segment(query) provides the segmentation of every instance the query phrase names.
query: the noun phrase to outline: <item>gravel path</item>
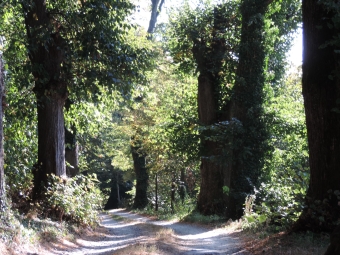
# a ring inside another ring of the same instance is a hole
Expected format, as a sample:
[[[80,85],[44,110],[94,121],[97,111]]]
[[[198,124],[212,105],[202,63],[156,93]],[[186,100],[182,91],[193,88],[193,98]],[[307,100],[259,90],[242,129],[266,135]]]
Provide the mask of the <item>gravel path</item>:
[[[78,248],[72,249],[54,250],[52,254],[69,255],[88,255],[92,254],[101,255],[112,255],[116,252],[128,246],[140,244],[155,245],[160,252],[156,254],[169,255],[173,254],[184,255],[212,255],[219,254],[242,255],[249,255],[250,253],[241,248],[241,242],[236,238],[229,235],[225,229],[211,229],[191,224],[166,221],[154,221],[142,216],[134,214],[122,209],[117,209],[101,215],[102,219],[101,225],[107,229],[107,234],[101,236],[96,240],[77,240],[77,244]],[[157,231],[166,229],[171,231],[165,231],[170,236],[160,239],[155,240],[155,228]]]

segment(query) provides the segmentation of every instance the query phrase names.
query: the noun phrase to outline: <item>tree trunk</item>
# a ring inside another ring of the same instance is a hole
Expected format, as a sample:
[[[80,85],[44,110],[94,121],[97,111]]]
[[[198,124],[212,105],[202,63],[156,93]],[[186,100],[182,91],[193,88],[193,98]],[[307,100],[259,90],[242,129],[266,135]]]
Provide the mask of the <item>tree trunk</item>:
[[[116,178],[116,184],[117,194],[117,198],[118,206],[122,205],[121,204],[121,201],[120,196],[121,198],[119,185],[120,184],[120,180],[119,176],[120,178],[119,174],[120,174],[118,170],[117,169]]]
[[[156,171],[155,180],[155,211],[158,211],[158,174]]]
[[[261,120],[263,115],[263,110],[262,106],[263,100],[264,76],[264,65],[265,55],[263,42],[264,26],[264,16],[270,1],[256,0],[244,0],[241,6],[242,24],[239,57],[239,61],[236,74],[236,80],[233,89],[231,103],[229,121],[236,119],[241,122],[243,127],[242,135],[236,132],[233,138],[233,148],[231,152],[230,159],[226,173],[225,185],[230,188],[227,205],[227,217],[234,219],[239,218],[243,215],[243,205],[247,194],[252,193],[257,182],[263,163],[264,150],[263,146],[267,137],[264,124]]]
[[[151,15],[148,30],[147,32],[149,33],[148,39],[151,39],[154,32],[155,27],[157,22],[157,17],[158,19],[159,13],[160,13],[165,0],[151,0],[152,4],[151,8]]]
[[[131,148],[133,159],[134,165],[134,169],[136,176],[136,193],[134,201],[133,208],[138,209],[142,209],[146,207],[148,203],[147,193],[148,183],[149,176],[147,172],[145,155],[140,152],[138,147],[131,146]]]
[[[119,171],[114,169],[111,165],[110,166],[112,173],[111,186],[111,190],[109,198],[104,208],[106,210],[119,208],[120,201],[119,186]]]
[[[60,27],[58,23],[50,19],[46,6],[45,0],[33,0],[31,4],[23,3],[26,29],[28,40],[28,51],[32,66],[33,74],[35,78],[35,85],[34,90],[37,100],[38,124],[38,162],[33,170],[34,182],[33,198],[36,199],[43,197],[44,192],[43,187],[47,186],[47,174],[53,174],[60,176],[66,176],[65,157],[65,148],[64,144],[65,140],[63,107],[67,96],[67,84],[62,73],[62,67],[64,60],[64,41],[59,32]]]
[[[224,211],[223,200],[223,180],[222,167],[216,158],[219,154],[218,146],[220,145],[216,142],[205,140],[205,137],[209,136],[209,132],[207,131],[202,133],[201,142],[202,152],[200,171],[201,176],[200,193],[198,199],[198,208],[201,213],[207,215],[220,214]],[[217,122],[217,102],[215,95],[216,83],[212,74],[206,73],[200,73],[198,80],[198,103],[199,119],[202,124],[208,126]]]
[[[5,182],[4,167],[4,160],[3,139],[3,118],[4,106],[6,103],[4,100],[4,93],[5,91],[4,86],[5,88],[4,79],[4,69],[2,59],[2,54],[0,50],[0,103],[0,213],[4,211],[5,210],[7,206],[6,201]]]
[[[333,110],[338,107],[337,101],[340,97],[339,66],[339,55],[334,51],[338,49],[333,44],[326,47],[319,47],[339,35],[339,31],[335,27],[331,28],[332,19],[335,15],[333,11],[328,11],[323,3],[319,4],[319,1],[308,1],[304,0],[302,5],[303,17],[303,71],[302,84],[306,117],[307,132],[309,149],[310,179],[306,202],[306,207],[292,230],[331,231],[335,226],[337,221],[340,217],[340,211],[339,200],[334,192],[339,191],[340,187],[340,115]],[[330,77],[335,70],[336,74]]]
[[[145,164],[146,158],[145,152],[141,153],[137,151],[141,148],[137,147],[131,146],[132,157],[133,159],[135,172],[137,181],[136,186],[136,193],[133,208],[144,208],[148,204],[147,193],[148,184],[149,176],[147,171]],[[157,18],[161,10],[163,3],[164,5],[164,0],[151,0],[152,4],[152,8],[150,21],[148,31],[149,35],[148,36],[148,40],[151,40],[157,20]],[[141,144],[143,142],[139,138],[139,140],[133,142]],[[138,137],[138,135],[135,136]]]
[[[221,120],[218,111],[218,93],[221,82],[220,77],[220,73],[222,69],[226,48],[226,43],[224,38],[220,36],[224,31],[227,26],[224,14],[219,8],[215,8],[214,13],[214,23],[211,43],[209,44],[203,40],[194,39],[194,45],[192,51],[200,73],[198,80],[198,108],[199,122],[207,129],[201,133],[201,161],[200,172],[201,176],[200,193],[198,199],[198,208],[201,213],[206,215],[221,214],[225,211],[225,202],[223,196],[223,165],[221,157],[220,142],[206,139],[212,135],[215,135],[211,129],[212,125],[216,124]]]
[[[63,110],[65,99],[57,94],[49,97],[37,98],[38,102],[38,164],[33,172],[34,176],[34,195],[36,199],[41,196],[44,192],[43,188],[47,185],[47,180],[48,174],[53,174],[57,176],[66,176],[64,134],[64,119]]]

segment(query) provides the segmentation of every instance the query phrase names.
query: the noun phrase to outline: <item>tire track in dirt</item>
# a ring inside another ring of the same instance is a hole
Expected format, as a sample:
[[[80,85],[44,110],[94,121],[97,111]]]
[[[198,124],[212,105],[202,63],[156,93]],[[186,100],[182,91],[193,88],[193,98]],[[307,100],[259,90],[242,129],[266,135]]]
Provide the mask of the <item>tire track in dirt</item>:
[[[158,254],[167,255],[213,255],[217,254],[240,255],[251,255],[242,246],[242,242],[236,237],[231,236],[225,229],[213,229],[187,223],[183,223],[172,221],[155,221],[143,216],[131,213],[123,209],[119,209],[109,211],[105,214],[101,214],[101,226],[105,228],[106,232],[96,239],[79,239],[76,241],[77,249],[72,248],[61,250],[55,250],[52,254],[65,255],[112,255],[116,254],[120,255],[131,254],[150,254],[154,255]],[[145,251],[138,253],[133,253],[127,252],[127,249],[134,248],[138,249],[139,246],[155,248],[156,251],[149,252]]]

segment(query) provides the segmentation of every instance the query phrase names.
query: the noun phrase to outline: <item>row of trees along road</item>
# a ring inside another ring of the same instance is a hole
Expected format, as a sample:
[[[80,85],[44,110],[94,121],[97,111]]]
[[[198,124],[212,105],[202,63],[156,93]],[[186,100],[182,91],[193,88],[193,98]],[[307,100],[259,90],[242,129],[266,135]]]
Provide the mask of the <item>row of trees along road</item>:
[[[338,56],[338,6],[332,1],[302,1],[302,17],[300,1],[239,0],[216,3],[200,2],[194,7],[187,2],[172,10],[168,23],[156,25],[164,0],[151,0],[151,15],[148,34],[130,24],[134,6],[128,1],[78,1],[8,0],[1,3],[0,36],[5,42],[2,48],[6,72],[0,71],[1,93],[4,93],[4,80],[11,105],[5,116],[5,171],[11,187],[7,189],[11,196],[24,189],[36,202],[44,199],[49,174],[66,177],[65,147],[75,149],[75,136],[79,143],[79,169],[83,172],[96,172],[107,195],[107,180],[111,178],[111,194],[120,202],[123,177],[136,180],[133,205],[136,209],[151,206],[165,210],[170,200],[173,212],[176,186],[186,186],[191,199],[201,213],[207,215],[219,214],[234,219],[243,217],[245,200],[255,192],[258,197],[254,204],[266,205],[269,211],[257,211],[275,220],[286,217],[273,207],[281,202],[268,190],[268,180],[281,182],[280,177],[289,171],[278,164],[277,152],[291,147],[285,143],[304,142],[305,129],[301,121],[285,121],[273,107],[273,101],[282,101],[282,91],[293,91],[285,82],[285,54],[289,48],[293,32],[303,20],[304,52],[303,77],[302,82],[308,139],[310,175],[308,192],[305,186],[309,176],[307,150],[290,157],[292,173],[303,177],[300,182],[275,186],[283,194],[293,186],[299,196],[306,195],[305,201],[289,203],[288,211],[298,203],[301,213],[293,213],[298,220],[293,229],[332,230],[339,219],[340,174],[338,170],[340,143],[337,130],[339,125]],[[0,156],[0,206],[5,208],[5,189],[1,131]],[[266,203],[264,198],[274,200],[274,206]],[[282,130],[288,135],[277,134]]]
[[[278,38],[289,38],[289,33],[296,28],[298,20],[298,2],[284,1],[270,5],[271,1],[235,1],[215,6],[200,6],[193,10],[187,4],[177,20],[172,21],[171,34],[181,40],[171,42],[171,51],[175,61],[180,62],[180,68],[186,72],[191,72],[194,68],[199,73],[198,80],[198,107],[199,119],[201,126],[201,177],[200,194],[198,200],[198,207],[201,213],[210,215],[224,213],[227,206],[227,216],[235,219],[242,216],[245,198],[258,183],[266,151],[266,142],[268,135],[265,125],[265,118],[263,110],[264,90],[265,83],[270,83],[274,87],[284,73],[279,69],[283,65],[282,56],[289,45],[289,40],[282,40]],[[271,30],[274,23],[277,28],[275,31]],[[287,18],[281,18],[284,11]],[[291,13],[287,13],[287,5]]]

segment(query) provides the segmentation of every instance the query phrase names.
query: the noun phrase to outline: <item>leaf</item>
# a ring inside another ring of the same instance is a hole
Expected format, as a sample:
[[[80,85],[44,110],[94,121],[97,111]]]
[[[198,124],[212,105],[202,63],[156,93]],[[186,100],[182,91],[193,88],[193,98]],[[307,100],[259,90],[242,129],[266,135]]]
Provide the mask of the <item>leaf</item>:
[[[260,223],[264,223],[267,219],[267,216],[262,214],[258,217],[258,219]]]
[[[249,223],[251,223],[255,222],[255,218],[251,215],[249,216],[245,216],[245,217]]]

